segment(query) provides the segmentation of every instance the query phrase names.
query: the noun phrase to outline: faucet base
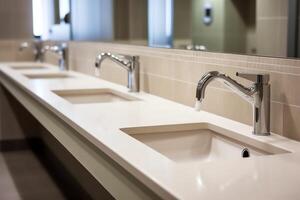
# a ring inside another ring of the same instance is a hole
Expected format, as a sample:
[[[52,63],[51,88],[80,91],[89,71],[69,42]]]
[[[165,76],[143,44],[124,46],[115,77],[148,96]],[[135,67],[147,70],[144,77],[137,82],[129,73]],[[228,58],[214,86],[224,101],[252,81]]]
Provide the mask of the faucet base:
[[[270,136],[271,135],[270,132],[261,133],[257,133],[253,131],[253,133],[252,131],[253,135],[260,136]]]

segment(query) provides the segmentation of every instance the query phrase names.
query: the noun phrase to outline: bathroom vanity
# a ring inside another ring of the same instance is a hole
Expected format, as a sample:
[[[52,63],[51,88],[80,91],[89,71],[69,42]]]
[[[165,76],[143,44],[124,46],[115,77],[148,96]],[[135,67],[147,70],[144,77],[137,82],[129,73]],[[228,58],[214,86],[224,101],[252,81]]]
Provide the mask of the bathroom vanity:
[[[2,63],[0,67],[0,77],[1,85],[13,95],[100,184],[116,199],[240,199],[297,199],[300,195],[298,187],[300,180],[300,143],[273,133],[269,136],[257,136],[252,134],[252,127],[214,114],[203,111],[197,112],[192,108],[143,92],[136,93],[128,92],[127,88],[104,80],[72,71],[60,71],[54,65],[29,62]]]

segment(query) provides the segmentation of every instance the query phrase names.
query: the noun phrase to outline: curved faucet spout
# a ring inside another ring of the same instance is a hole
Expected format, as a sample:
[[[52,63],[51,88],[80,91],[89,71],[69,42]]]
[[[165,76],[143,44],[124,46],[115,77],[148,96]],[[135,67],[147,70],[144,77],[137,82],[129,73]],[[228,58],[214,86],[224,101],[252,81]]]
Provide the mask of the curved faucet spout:
[[[127,87],[128,87],[130,92],[138,92],[139,90],[139,65],[138,56],[121,55],[109,53],[110,52],[103,52],[98,55],[97,55],[95,63],[95,71],[96,75],[100,75],[99,71],[102,63],[107,58],[118,64],[118,65],[127,70],[128,74],[128,83]]]
[[[107,52],[103,52],[105,53],[100,53],[96,58],[95,67],[100,68],[101,65],[104,60],[108,58],[109,59],[118,64],[122,67],[128,71],[130,71],[132,70],[131,66],[131,60],[122,55],[115,55],[111,53]]]
[[[210,82],[214,80],[218,80],[222,82],[236,93],[251,103],[254,101],[252,96],[256,91],[256,90],[255,86],[249,87],[249,88],[242,85],[233,79],[228,76],[224,74],[222,74],[217,71],[212,71],[207,73],[199,80],[197,88],[196,97],[200,103],[205,97],[206,88]]]
[[[196,93],[196,97],[198,101],[196,104],[196,108],[200,108],[200,103],[204,98],[206,89],[208,85],[211,81],[216,79],[221,81],[232,90],[244,99],[251,103],[253,107],[253,124],[254,126],[253,133],[257,135],[270,135],[270,92],[269,75],[265,74],[254,74],[240,73],[236,73],[236,75],[244,78],[253,82],[254,82],[251,87],[246,87],[236,81],[228,76],[224,74],[222,74],[217,71],[211,71],[206,74],[199,80]]]
[[[48,51],[52,52],[60,56],[58,62],[60,70],[68,70],[68,66],[66,61],[67,57],[67,44],[65,43],[60,43],[62,44],[54,45],[45,45],[42,49],[42,53],[44,54]]]

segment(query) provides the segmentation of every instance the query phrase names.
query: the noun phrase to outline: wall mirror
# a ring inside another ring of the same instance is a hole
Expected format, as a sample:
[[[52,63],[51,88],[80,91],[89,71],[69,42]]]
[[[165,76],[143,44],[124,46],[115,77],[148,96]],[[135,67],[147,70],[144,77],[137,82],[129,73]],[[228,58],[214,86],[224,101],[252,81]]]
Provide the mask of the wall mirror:
[[[205,51],[267,56],[280,57],[300,57],[299,39],[299,4],[297,0],[84,0],[33,0],[33,15],[35,34],[43,39],[54,39],[84,41],[100,41],[168,48],[185,49],[199,51]]]

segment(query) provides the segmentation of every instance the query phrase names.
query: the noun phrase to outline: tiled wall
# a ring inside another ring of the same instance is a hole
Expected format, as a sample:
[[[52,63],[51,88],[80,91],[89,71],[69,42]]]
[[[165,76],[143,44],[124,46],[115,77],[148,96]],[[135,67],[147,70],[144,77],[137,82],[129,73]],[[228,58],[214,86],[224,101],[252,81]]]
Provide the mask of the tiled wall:
[[[34,59],[34,57],[31,49],[27,49],[21,52],[19,51],[19,47],[21,42],[28,41],[28,39],[23,40],[21,39],[19,40],[0,40],[0,62],[15,61],[29,61]]]
[[[260,72],[270,74],[271,79],[272,97],[271,111],[272,111],[271,123],[272,131],[300,141],[300,60],[296,60],[251,56],[189,51],[152,48],[140,46],[125,45],[105,43],[77,42],[69,42],[69,60],[71,69],[88,74],[93,75],[95,56],[100,52],[111,52],[135,55],[140,55],[141,75],[141,89],[152,94],[156,95],[190,106],[194,106],[195,100],[195,92],[197,83],[203,74],[209,71],[216,70],[225,73],[246,84],[251,83],[235,76],[235,72],[239,71],[246,72]],[[206,97],[204,101],[203,109],[234,120],[249,124],[252,124],[252,106],[226,88],[218,82],[214,82],[208,88]],[[0,61],[28,60],[32,60],[31,51],[21,53],[17,52],[20,41],[0,41]],[[103,63],[101,71],[101,78],[124,85],[126,85],[127,81],[126,71],[108,60]],[[50,62],[54,64],[58,61],[50,54],[46,57],[46,61]]]
[[[151,48],[147,47],[102,43],[76,42],[70,42],[70,62],[72,69],[88,74],[94,75],[94,63],[96,54],[100,52],[113,52],[140,56],[141,74],[141,88],[145,91],[189,106],[193,106],[195,102],[195,96],[196,84],[203,74],[209,71],[216,70],[229,75],[245,84],[251,83],[235,76],[235,72],[247,72],[266,73],[270,74],[271,79],[272,97],[271,109],[272,113],[271,122],[272,131],[287,136],[291,138],[300,140],[300,60],[294,60],[274,58],[251,56],[189,51]],[[244,123],[252,124],[252,109],[250,105],[218,82],[215,82],[209,86],[204,103],[203,109]],[[126,71],[108,60],[103,63],[101,71],[101,78],[121,84],[126,85]]]
[[[0,62],[22,61],[33,61],[34,59],[33,49],[29,48],[25,49],[22,51],[19,50],[20,44],[27,41],[31,42],[31,40],[27,39],[19,39],[15,40],[0,40]],[[59,56],[58,55],[51,52],[48,52],[44,54],[44,58],[46,62],[54,64],[58,64],[58,60]],[[44,42],[44,45],[49,45],[54,44],[57,42],[51,41],[46,41],[48,42]]]
[[[256,33],[257,41],[257,53],[261,55],[286,56],[287,54],[287,45],[288,9],[289,0],[256,0],[256,7],[257,17],[256,21],[257,27],[257,35]]]

